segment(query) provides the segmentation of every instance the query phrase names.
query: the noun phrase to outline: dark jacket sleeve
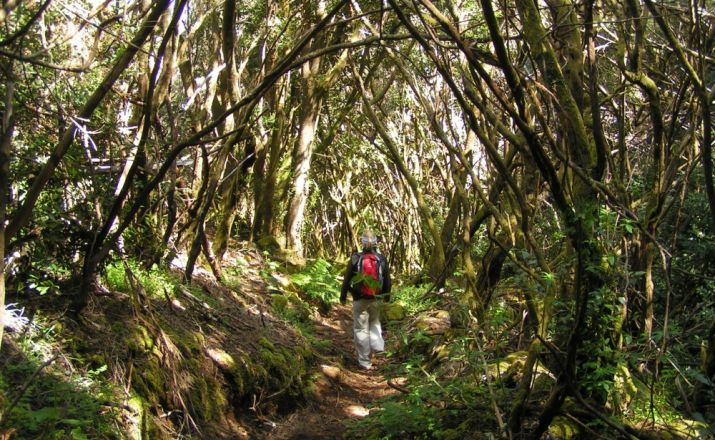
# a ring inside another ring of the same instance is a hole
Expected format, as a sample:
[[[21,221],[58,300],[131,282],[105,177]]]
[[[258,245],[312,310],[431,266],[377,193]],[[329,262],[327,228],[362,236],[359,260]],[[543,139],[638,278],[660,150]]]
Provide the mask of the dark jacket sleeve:
[[[340,298],[341,303],[347,301],[347,295],[350,289],[350,285],[352,278],[354,275],[354,266],[352,262],[353,258],[352,256],[348,262],[343,281]]]
[[[391,291],[391,279],[389,267],[386,259],[383,255],[381,259],[383,267],[383,279],[382,294],[385,294],[385,301],[389,301],[390,298],[389,295]]]

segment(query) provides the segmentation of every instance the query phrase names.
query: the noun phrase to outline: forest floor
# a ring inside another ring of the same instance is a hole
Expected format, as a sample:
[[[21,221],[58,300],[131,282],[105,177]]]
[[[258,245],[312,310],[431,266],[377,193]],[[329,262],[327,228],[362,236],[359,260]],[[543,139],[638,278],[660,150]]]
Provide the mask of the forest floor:
[[[314,324],[315,337],[320,341],[329,341],[315,366],[319,378],[316,382],[318,388],[317,399],[304,404],[295,411],[276,421],[273,429],[262,438],[281,440],[316,439],[338,439],[344,437],[350,421],[363,418],[377,410],[376,404],[382,398],[397,391],[389,386],[383,372],[389,367],[389,359],[381,355],[373,356],[373,365],[377,368],[371,371],[362,370],[357,365],[352,337],[352,321],[351,302],[346,305],[336,305],[326,316],[321,316]],[[388,337],[385,343],[390,344]]]

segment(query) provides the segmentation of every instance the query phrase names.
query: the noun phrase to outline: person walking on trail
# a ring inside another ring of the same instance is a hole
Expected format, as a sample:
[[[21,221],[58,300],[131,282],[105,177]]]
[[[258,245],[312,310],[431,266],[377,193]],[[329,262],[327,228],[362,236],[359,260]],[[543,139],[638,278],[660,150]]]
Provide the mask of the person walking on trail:
[[[348,263],[346,273],[343,281],[340,300],[341,304],[346,304],[348,290],[352,294],[353,304],[353,333],[359,367],[368,370],[373,369],[371,358],[372,353],[385,351],[380,320],[380,299],[388,302],[391,289],[391,281],[388,264],[384,256],[377,252],[377,237],[370,231],[365,231],[361,237],[362,251],[354,253]]]

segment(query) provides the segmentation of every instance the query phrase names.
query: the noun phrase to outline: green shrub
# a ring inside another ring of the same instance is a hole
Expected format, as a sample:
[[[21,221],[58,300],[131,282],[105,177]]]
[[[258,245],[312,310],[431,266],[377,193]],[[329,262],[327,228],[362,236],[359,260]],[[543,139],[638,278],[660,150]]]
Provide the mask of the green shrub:
[[[174,290],[176,285],[181,283],[177,275],[171,273],[166,269],[153,265],[150,269],[146,269],[134,260],[129,260],[127,263],[132,272],[143,287],[146,293],[149,297],[163,299],[167,295],[171,295]],[[127,276],[124,264],[121,260],[116,260],[107,265],[104,272],[104,282],[108,288],[127,293],[131,291],[131,283]]]
[[[425,296],[431,287],[430,285],[424,285],[420,286],[404,286],[392,292],[390,300],[399,302],[405,309],[408,315],[413,315],[433,308],[438,302],[437,298]]]

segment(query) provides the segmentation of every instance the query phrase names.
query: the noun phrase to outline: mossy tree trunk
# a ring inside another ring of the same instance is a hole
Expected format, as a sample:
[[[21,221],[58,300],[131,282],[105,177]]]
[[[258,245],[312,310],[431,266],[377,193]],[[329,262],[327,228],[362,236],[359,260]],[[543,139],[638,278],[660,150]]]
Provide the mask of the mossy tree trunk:
[[[585,175],[563,182],[558,178],[553,164],[534,135],[527,129],[524,133],[535,161],[549,187],[575,257],[573,288],[575,307],[571,320],[570,328],[566,329],[565,363],[558,377],[557,383],[539,418],[539,424],[531,438],[539,438],[548,427],[564,401],[567,392],[580,393],[578,385],[584,374],[596,374],[578,366],[591,359],[606,365],[613,360],[599,359],[595,351],[597,347],[607,341],[604,337],[609,329],[603,327],[598,315],[606,304],[597,304],[596,310],[591,310],[590,303],[593,297],[608,285],[605,272],[599,270],[602,252],[598,246],[594,232],[598,226],[600,204],[597,195],[588,182],[586,175],[601,178],[593,173],[597,165],[597,152],[593,137],[589,135],[579,104],[581,99],[579,79],[582,74],[578,62],[570,59],[580,53],[581,40],[577,26],[566,27],[569,33],[561,38],[561,53],[568,59],[566,72],[562,71],[558,56],[542,23],[541,13],[532,1],[518,0],[516,4],[518,13],[525,31],[524,38],[537,67],[559,106],[561,136],[567,140],[566,145],[569,156],[575,164],[574,172],[582,171]],[[566,1],[549,2],[553,15],[569,14],[569,21],[575,21],[572,2]],[[493,40],[499,31],[493,19],[488,19]],[[505,51],[497,48],[502,64],[508,62]],[[519,88],[517,80],[511,80],[510,85],[513,91]],[[482,0],[485,10],[491,10],[488,0]],[[570,182],[570,189],[563,185]]]
[[[304,64],[301,68],[301,76],[300,80],[301,98],[299,121],[299,134],[294,147],[292,157],[292,168],[291,197],[289,201],[285,227],[286,233],[286,245],[295,252],[297,256],[303,257],[304,248],[301,234],[304,220],[305,209],[309,194],[309,177],[312,158],[314,140],[324,91],[320,89],[319,78],[321,59],[317,58]]]
[[[214,241],[211,250],[205,254],[213,253],[220,260],[227,249],[229,240],[231,236],[241,189],[245,180],[248,169],[255,163],[256,153],[255,143],[251,135],[247,135],[238,140],[245,141],[246,147],[243,155],[234,154],[230,156],[227,166],[226,175],[218,186],[219,196],[219,206],[218,219],[214,236]],[[221,45],[221,58],[224,64],[224,68],[219,75],[219,90],[215,100],[215,106],[224,111],[240,100],[239,91],[239,75],[237,67],[238,62],[235,44],[236,38],[236,2],[224,2],[222,22],[220,37]],[[227,117],[223,131],[230,133],[238,125],[245,124],[243,112],[238,112]]]
[[[12,149],[12,140],[14,131],[15,119],[13,112],[14,86],[14,81],[9,79],[4,83],[5,91],[3,98],[4,111],[0,120],[0,258],[0,292],[0,350],[2,347],[3,333],[6,322],[5,315],[5,300],[6,294],[5,271],[5,266],[6,238],[5,231],[9,184],[9,168]]]
[[[329,69],[324,71],[324,64],[323,57],[318,56],[306,61],[301,67],[300,85],[299,89],[300,101],[298,129],[299,133],[293,149],[290,191],[285,227],[287,247],[293,250],[299,258],[304,256],[304,245],[302,236],[306,205],[310,194],[310,176],[315,137],[322,104],[325,97],[332,86],[344,71],[347,64],[348,51],[342,51]],[[310,49],[316,51],[323,49],[328,43],[328,34],[335,41],[342,41],[346,38],[345,28],[338,27],[335,33],[323,34],[312,42]],[[324,6],[321,2],[317,7],[308,5],[311,21],[321,19],[325,16]]]
[[[275,200],[278,181],[278,171],[282,158],[285,153],[286,131],[289,124],[289,116],[287,106],[288,97],[287,88],[288,78],[282,78],[266,96],[264,102],[266,110],[275,114],[275,121],[264,141],[258,143],[256,153],[256,162],[254,169],[253,191],[254,195],[254,216],[252,224],[252,237],[255,242],[264,237],[271,236],[276,228],[275,219]],[[271,58],[276,54],[268,54]]]

